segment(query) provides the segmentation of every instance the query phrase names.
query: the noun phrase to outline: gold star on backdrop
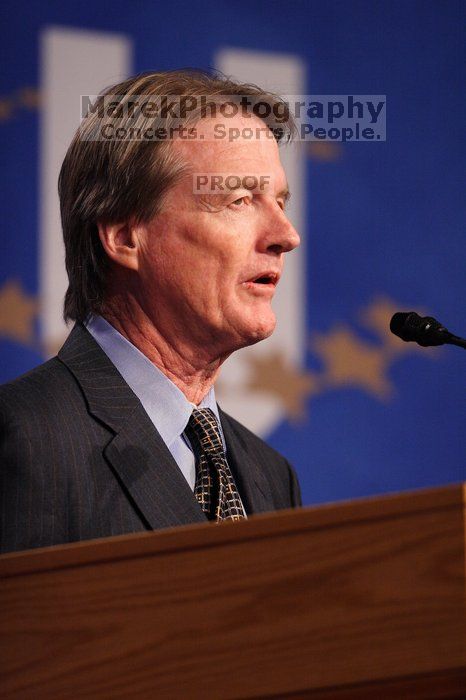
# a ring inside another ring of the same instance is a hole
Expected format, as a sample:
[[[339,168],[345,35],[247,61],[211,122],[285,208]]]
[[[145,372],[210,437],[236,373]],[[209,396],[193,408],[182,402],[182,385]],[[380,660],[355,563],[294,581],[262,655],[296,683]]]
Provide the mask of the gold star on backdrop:
[[[307,150],[309,157],[313,160],[330,162],[339,160],[342,156],[342,148],[338,143],[327,141],[314,141],[308,143]]]
[[[13,101],[7,98],[0,97],[0,121],[5,121],[9,119],[12,115],[14,110],[14,105]]]
[[[8,96],[0,96],[0,122],[6,122],[14,117],[20,110],[25,109],[32,111],[38,110],[40,107],[40,94],[38,89],[30,86],[25,86],[17,90],[12,94]]]
[[[381,339],[384,344],[386,353],[397,355],[409,351],[418,351],[423,349],[415,343],[406,343],[392,333],[389,328],[390,321],[393,315],[401,309],[410,309],[409,305],[404,305],[397,304],[384,297],[378,297],[364,309],[360,313],[359,317],[362,323],[368,328],[374,331]],[[423,311],[418,309],[419,315],[424,315]]]
[[[305,415],[305,408],[308,397],[312,394],[318,393],[319,389],[318,378],[309,372],[295,368],[286,362],[284,353],[276,351],[264,356],[249,358],[249,363],[252,371],[251,378],[245,387],[251,391],[269,393],[280,400],[285,411],[291,419],[302,419]]]
[[[323,382],[328,386],[355,386],[365,390],[381,399],[386,399],[394,392],[386,376],[387,367],[389,360],[382,348],[367,343],[358,338],[350,328],[343,325],[337,325],[327,334],[315,334],[311,341],[312,350],[321,357],[324,364]]]
[[[34,337],[34,319],[36,315],[38,307],[37,300],[23,291],[19,282],[15,280],[8,280],[0,290],[0,335],[11,339],[17,342],[28,345],[32,344]]]
[[[18,91],[17,96],[18,103],[22,106],[26,108],[32,110],[40,108],[40,95],[39,91],[35,88],[27,86]]]

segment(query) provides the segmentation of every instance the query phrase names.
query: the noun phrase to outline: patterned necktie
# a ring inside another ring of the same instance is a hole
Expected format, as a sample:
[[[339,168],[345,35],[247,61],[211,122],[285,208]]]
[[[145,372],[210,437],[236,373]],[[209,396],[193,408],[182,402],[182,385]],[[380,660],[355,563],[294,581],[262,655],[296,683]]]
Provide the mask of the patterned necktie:
[[[194,409],[185,431],[196,455],[196,480],[194,493],[208,519],[218,521],[227,519],[238,520],[245,517],[240,497],[224,452],[218,423],[214,413],[208,408]]]

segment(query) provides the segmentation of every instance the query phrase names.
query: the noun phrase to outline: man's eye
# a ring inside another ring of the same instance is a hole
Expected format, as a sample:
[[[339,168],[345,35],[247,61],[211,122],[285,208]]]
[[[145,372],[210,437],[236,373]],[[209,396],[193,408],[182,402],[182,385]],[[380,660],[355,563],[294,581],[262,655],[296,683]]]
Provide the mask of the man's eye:
[[[235,200],[231,203],[234,207],[238,208],[244,206],[245,204],[249,203],[250,199],[250,197],[244,196]]]

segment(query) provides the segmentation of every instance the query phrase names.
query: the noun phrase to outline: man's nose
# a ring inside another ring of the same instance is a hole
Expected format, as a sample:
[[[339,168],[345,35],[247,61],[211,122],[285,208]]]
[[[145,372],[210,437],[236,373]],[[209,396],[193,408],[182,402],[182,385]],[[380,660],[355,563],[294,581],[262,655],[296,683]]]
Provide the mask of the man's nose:
[[[279,205],[275,202],[274,210],[268,222],[264,227],[263,247],[269,252],[282,253],[291,251],[300,245],[300,236]]]

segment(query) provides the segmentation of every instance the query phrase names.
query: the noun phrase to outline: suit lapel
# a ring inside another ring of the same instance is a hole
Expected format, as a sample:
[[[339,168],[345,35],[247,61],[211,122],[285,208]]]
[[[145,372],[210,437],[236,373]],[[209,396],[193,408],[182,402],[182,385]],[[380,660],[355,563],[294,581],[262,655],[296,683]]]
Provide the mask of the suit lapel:
[[[152,528],[168,527],[195,522],[206,522],[206,517],[202,512],[186,480],[165,444],[141,406],[141,410],[133,413],[129,418],[125,427],[121,429],[105,449],[104,454],[113,467],[125,489],[145,519]]]
[[[219,409],[219,413],[227,449],[227,459],[236,479],[238,488],[248,515],[256,513],[274,510],[274,504],[269,483],[265,477],[257,456],[252,454],[247,439],[243,437],[235,427],[233,422],[229,416]]]
[[[195,522],[207,522],[189,486],[167,447],[136,396],[121,376],[116,368],[87,330],[82,325],[76,325],[57,356],[74,375],[84,393],[90,413],[114,432],[114,436],[104,449],[104,454],[127,495],[147,523],[152,528],[168,527]]]

